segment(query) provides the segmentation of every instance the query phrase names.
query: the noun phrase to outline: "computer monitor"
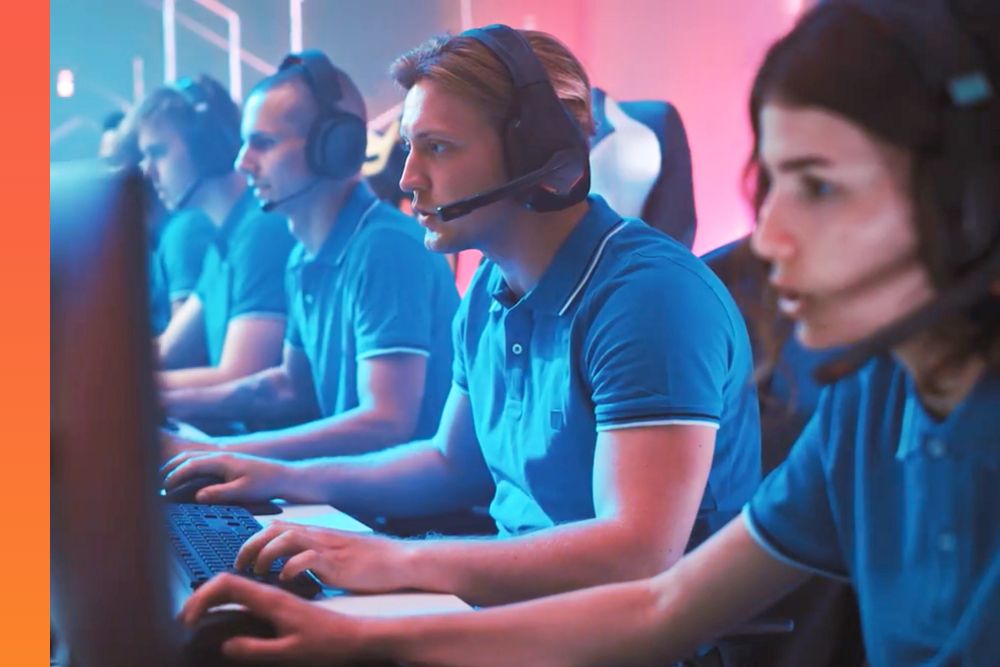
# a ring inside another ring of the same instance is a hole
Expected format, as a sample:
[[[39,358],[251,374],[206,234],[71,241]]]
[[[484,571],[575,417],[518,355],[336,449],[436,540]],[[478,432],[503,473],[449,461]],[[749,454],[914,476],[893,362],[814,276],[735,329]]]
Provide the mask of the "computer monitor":
[[[143,665],[155,667],[180,664],[182,630],[174,619],[162,510],[156,497],[158,456],[147,291],[144,187],[137,171],[112,170],[99,162],[53,164],[50,171],[51,323],[51,469],[50,473],[51,615],[58,663],[80,667]]]

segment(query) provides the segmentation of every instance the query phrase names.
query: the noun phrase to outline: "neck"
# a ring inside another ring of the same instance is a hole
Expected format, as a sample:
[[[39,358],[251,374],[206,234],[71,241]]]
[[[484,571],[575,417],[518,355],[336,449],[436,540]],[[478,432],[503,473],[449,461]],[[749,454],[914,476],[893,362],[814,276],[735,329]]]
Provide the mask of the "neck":
[[[939,339],[928,333],[924,333],[913,337],[893,349],[893,354],[913,378],[917,393],[928,412],[940,419],[947,417],[969,394],[986,369],[986,363],[981,357],[976,356],[955,364],[942,364],[949,350]]]
[[[359,181],[359,176],[347,180],[323,182],[305,196],[288,214],[293,235],[301,242],[309,255],[313,256],[319,251],[335,224],[338,216],[352,191]]]
[[[234,172],[225,175],[208,179],[201,185],[188,206],[202,210],[210,219],[216,227],[221,227],[236,203],[244,193],[247,187],[245,178]]]
[[[545,213],[536,213],[520,208],[501,227],[503,233],[482,247],[483,253],[498,266],[508,287],[519,297],[533,289],[551,264],[556,253],[588,210],[589,205],[585,200],[564,210]]]

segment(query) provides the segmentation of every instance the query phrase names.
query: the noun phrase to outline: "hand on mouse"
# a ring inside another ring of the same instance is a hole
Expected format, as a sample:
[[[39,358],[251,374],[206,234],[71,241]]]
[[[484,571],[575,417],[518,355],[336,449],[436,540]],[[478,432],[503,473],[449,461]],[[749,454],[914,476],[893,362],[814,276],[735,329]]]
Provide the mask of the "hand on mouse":
[[[291,579],[308,568],[327,585],[357,592],[376,593],[420,587],[413,573],[413,555],[419,548],[419,543],[378,536],[275,521],[247,541],[238,554],[235,566],[239,570],[252,566],[260,574],[266,573],[277,558],[284,557],[287,561],[280,575],[282,579]]]
[[[362,620],[342,615],[298,598],[276,587],[258,583],[236,575],[221,574],[197,589],[186,602],[180,614],[180,620],[191,627],[208,609],[222,604],[235,602],[244,606],[253,614],[272,623],[277,633],[275,638],[235,637],[222,644],[222,654],[235,659],[254,660],[292,661],[298,664],[321,664],[325,665],[363,658],[360,641]]]
[[[198,476],[213,475],[223,478],[225,483],[208,486],[198,492],[197,500],[202,503],[229,504],[267,500],[278,497],[291,501],[310,502],[311,498],[302,495],[303,486],[298,480],[298,468],[295,464],[241,454],[211,453],[187,451],[169,460],[160,470],[165,475],[163,485],[168,491],[184,481]]]

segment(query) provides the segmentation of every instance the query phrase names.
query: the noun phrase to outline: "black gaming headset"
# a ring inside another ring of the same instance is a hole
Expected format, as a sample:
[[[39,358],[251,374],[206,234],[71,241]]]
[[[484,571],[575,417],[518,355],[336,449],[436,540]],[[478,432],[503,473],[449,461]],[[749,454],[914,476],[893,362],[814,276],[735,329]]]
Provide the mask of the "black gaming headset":
[[[815,376],[822,383],[830,383],[858,369],[867,359],[953,313],[973,308],[998,309],[995,297],[990,304],[989,290],[1000,278],[1000,194],[995,190],[1000,168],[1000,128],[993,126],[999,102],[983,51],[963,25],[973,25],[976,11],[1000,11],[995,5],[986,10],[988,2],[950,2],[946,0],[838,0],[851,5],[875,21],[905,51],[927,88],[941,104],[942,143],[933,172],[941,177],[937,193],[942,211],[956,211],[959,224],[919,225],[923,256],[939,295],[932,302],[846,350],[843,354],[816,369]]]
[[[208,178],[225,174],[233,171],[233,165],[241,145],[239,134],[239,112],[235,105],[228,97],[224,100],[218,100],[218,94],[210,94],[201,83],[189,77],[184,77],[169,85],[170,89],[177,93],[192,110],[194,121],[188,140],[188,147],[199,173],[199,178]],[[219,105],[227,103],[232,106],[230,115]]]
[[[337,180],[350,177],[360,170],[366,158],[367,131],[365,121],[358,116],[338,108],[338,102],[344,98],[340,82],[341,71],[333,65],[323,53],[315,49],[286,55],[278,70],[283,71],[296,67],[301,68],[304,80],[319,106],[319,111],[310,128],[305,149],[309,167],[318,176]]]
[[[484,193],[439,207],[436,211],[442,220],[450,220],[506,197],[517,197],[529,209],[542,212],[565,209],[585,199],[590,189],[589,151],[587,139],[576,120],[557,96],[544,67],[523,34],[505,25],[496,24],[466,31],[460,34],[478,41],[497,57],[507,70],[512,80],[514,95],[511,112],[501,129],[507,173],[511,180],[504,185]]]

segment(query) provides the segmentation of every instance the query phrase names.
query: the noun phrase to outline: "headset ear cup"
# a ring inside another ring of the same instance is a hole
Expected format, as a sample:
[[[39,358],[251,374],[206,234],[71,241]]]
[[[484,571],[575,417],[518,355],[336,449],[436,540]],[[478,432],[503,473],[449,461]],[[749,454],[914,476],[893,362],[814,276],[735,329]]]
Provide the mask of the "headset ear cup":
[[[327,134],[328,124],[325,117],[321,116],[316,119],[311,125],[307,136],[305,149],[308,166],[316,175],[323,176],[329,176],[325,160],[326,154],[325,146],[326,142],[325,138]]]
[[[358,172],[364,162],[367,144],[367,130],[361,119],[351,114],[343,113],[331,113],[318,118],[311,128],[307,140],[306,153],[310,168],[318,175],[337,180],[347,178]]]
[[[522,122],[518,114],[507,121],[504,130],[503,144],[505,164],[507,172],[506,177],[510,179],[516,178],[531,171],[531,165],[526,164],[527,158],[523,149],[528,138],[524,134]]]
[[[359,172],[365,160],[367,147],[367,130],[365,124],[355,115],[343,113],[338,113],[334,117],[324,138],[324,150],[326,154],[326,163],[333,178],[340,179],[347,178]]]

